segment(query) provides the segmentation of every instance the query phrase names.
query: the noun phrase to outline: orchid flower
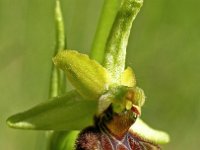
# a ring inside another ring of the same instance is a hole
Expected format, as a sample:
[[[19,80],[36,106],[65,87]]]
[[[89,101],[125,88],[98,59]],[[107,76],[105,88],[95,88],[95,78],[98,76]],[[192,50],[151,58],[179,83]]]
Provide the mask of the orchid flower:
[[[111,149],[131,149],[129,150],[139,149],[143,150],[148,149],[160,149],[158,145],[168,143],[169,141],[169,135],[162,131],[156,130],[150,127],[141,119],[142,107],[145,102],[145,95],[143,90],[137,86],[135,74],[132,68],[130,67],[125,68],[126,49],[133,20],[134,20],[142,5],[143,1],[141,0],[123,0],[109,35],[105,49],[105,55],[103,63],[100,63],[86,55],[74,50],[69,50],[59,51],[53,59],[53,62],[56,67],[64,71],[68,79],[73,86],[74,90],[69,91],[62,95],[52,97],[50,101],[43,103],[23,112],[13,115],[6,121],[10,127],[22,129],[44,130],[65,131],[77,130],[81,131],[77,138],[75,146],[76,149],[95,150],[101,149],[106,150]]]

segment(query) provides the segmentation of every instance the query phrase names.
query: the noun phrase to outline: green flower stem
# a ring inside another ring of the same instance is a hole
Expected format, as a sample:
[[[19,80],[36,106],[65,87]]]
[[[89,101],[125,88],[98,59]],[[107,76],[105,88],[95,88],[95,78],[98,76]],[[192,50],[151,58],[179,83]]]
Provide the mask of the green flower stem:
[[[57,28],[56,32],[57,30],[56,34],[56,38],[57,42],[56,40],[57,48],[56,47],[57,52],[56,50],[55,53],[56,55],[58,51],[60,51],[64,50],[66,46],[65,37],[64,24],[63,15],[62,17],[62,12],[60,4],[60,1],[58,0],[56,0],[55,16],[56,30]]]
[[[64,50],[66,46],[65,38],[64,23],[61,10],[60,1],[58,0],[56,0],[55,14],[56,32],[56,45],[55,49],[54,54],[55,55],[60,51]],[[62,70],[58,69],[52,64],[52,72],[51,76],[50,89],[49,96],[50,98],[53,97],[57,96],[66,92],[66,78],[64,72]]]
[[[74,142],[76,139],[79,133],[79,131],[64,131],[62,132],[55,132],[53,137],[52,138],[51,149],[54,150],[74,150]]]
[[[114,80],[113,83],[118,83],[119,81],[120,74],[124,71],[125,65],[126,50],[129,36],[132,25],[132,23],[139,11],[143,3],[143,0],[123,0],[122,4],[118,12],[111,30],[106,46],[105,57],[104,62],[104,66],[107,68],[111,75]]]
[[[105,0],[104,3],[101,14],[99,22],[97,28],[96,33],[94,38],[92,47],[90,55],[91,57],[100,63],[102,63],[104,58],[104,54],[106,42],[109,35],[110,30],[112,26],[119,7],[121,2],[121,0]]]
[[[56,0],[55,9],[55,18],[56,36],[56,44],[54,53],[54,57],[59,51],[63,51],[66,47],[65,35],[64,22],[63,18],[62,13],[61,7],[60,0]],[[55,67],[56,66],[52,64],[51,79],[50,83],[49,96],[50,98],[55,97],[59,95],[64,94],[66,91],[66,76],[63,71]],[[59,132],[47,132],[47,142],[48,140],[47,146],[47,150],[49,150],[54,149],[57,145],[59,148],[59,144],[56,142],[61,142],[57,140],[55,142],[55,134],[56,136],[56,137],[62,134],[63,135],[66,133],[61,131]],[[55,144],[56,143],[58,144]]]
[[[80,131],[60,131],[48,132],[47,136],[48,140],[48,144],[47,149],[50,150],[73,150],[74,145],[76,137],[79,132]],[[56,46],[54,54],[55,55],[59,52],[65,50],[67,46],[66,47],[65,37],[64,22],[61,9],[60,0],[56,0],[55,14],[56,32]],[[52,71],[50,87],[50,97],[55,97],[65,93],[66,91],[66,76],[63,71],[59,69],[53,65],[52,67]]]

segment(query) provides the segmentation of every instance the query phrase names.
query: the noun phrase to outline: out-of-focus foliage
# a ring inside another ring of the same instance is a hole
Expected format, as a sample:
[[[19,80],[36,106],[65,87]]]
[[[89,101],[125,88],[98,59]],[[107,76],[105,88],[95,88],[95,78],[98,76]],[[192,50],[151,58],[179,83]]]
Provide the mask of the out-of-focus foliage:
[[[200,32],[199,28],[200,20],[199,9],[200,1],[194,0],[184,0],[180,1],[168,0],[146,0],[140,13],[135,21],[129,42],[127,60],[127,65],[133,67],[139,86],[143,88],[147,96],[147,100],[143,109],[142,117],[152,126],[168,131],[171,136],[171,142],[163,148],[169,150],[173,149],[178,150],[187,149],[198,150],[200,118],[200,98],[199,94],[200,84],[199,85],[200,77],[200,50]],[[5,119],[12,114],[19,111],[24,110],[47,99],[48,95],[48,89],[51,63],[50,64],[55,44],[54,15],[54,1],[28,0],[0,0],[0,88],[1,92],[0,97],[0,134],[0,149],[13,150],[35,150],[44,149],[45,143],[43,132],[26,131],[9,129],[6,125]],[[63,0],[62,2],[67,32],[68,48],[73,49],[83,49],[83,52],[89,52],[103,2],[103,0]]]

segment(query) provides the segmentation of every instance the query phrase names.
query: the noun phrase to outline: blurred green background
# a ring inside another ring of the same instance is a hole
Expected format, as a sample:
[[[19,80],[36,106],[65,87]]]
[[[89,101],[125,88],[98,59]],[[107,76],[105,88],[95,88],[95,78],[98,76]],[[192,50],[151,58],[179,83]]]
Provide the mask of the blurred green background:
[[[170,0],[146,0],[143,7],[134,24],[129,43],[127,65],[131,66],[134,68],[139,86],[143,88],[147,97],[146,103],[143,109],[143,119],[152,126],[156,128],[166,130],[171,136],[171,142],[163,148],[167,150],[198,150],[200,145],[200,95],[199,97],[200,82],[200,15],[199,11],[200,1],[196,0],[184,0],[180,1]],[[47,99],[51,63],[51,59],[55,45],[54,16],[54,0],[0,0],[0,106],[0,150],[41,150],[45,148],[44,132],[26,131],[10,129],[6,125],[5,121],[8,116],[15,113],[26,109]],[[68,47],[72,49],[78,49],[85,53],[89,53],[102,6],[104,0],[62,0],[62,4],[67,32]]]

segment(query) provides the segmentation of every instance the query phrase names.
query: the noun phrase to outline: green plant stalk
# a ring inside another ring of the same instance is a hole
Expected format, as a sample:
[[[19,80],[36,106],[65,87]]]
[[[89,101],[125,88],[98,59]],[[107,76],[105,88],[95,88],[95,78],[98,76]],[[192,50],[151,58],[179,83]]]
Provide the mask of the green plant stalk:
[[[72,150],[74,149],[75,141],[77,137],[77,136],[79,133],[79,131],[62,131],[58,132],[55,132],[51,140],[52,140],[50,147],[51,147],[51,150]]]
[[[56,41],[57,39],[56,44],[57,44],[55,54],[57,54],[57,52],[64,50],[66,46],[65,36],[64,23],[63,17],[62,14],[61,5],[59,0],[56,0],[55,16],[56,30],[57,28],[56,32],[57,30],[56,35]]]
[[[54,56],[60,51],[64,50],[66,48],[65,33],[64,24],[61,7],[60,0],[56,0],[55,9],[55,19],[56,37],[56,44],[54,54]],[[59,95],[64,94],[66,90],[66,77],[63,71],[57,68],[52,64],[52,67],[49,93],[49,98],[55,97]],[[47,139],[48,143],[47,146],[47,150],[55,149],[57,145],[60,145],[61,141],[64,138],[58,138],[56,141],[55,136],[56,138],[60,135],[64,136],[65,132],[47,132]]]
[[[105,47],[109,33],[113,24],[115,17],[117,13],[117,11],[121,3],[121,0],[105,0],[103,6],[101,13],[101,14],[97,28],[93,42],[90,54],[90,56],[93,60],[94,59],[100,63],[102,63],[104,58]]]
[[[66,45],[65,42],[65,36],[64,23],[61,8],[60,0],[56,0],[55,5],[55,26],[56,36],[55,40],[56,40],[55,44],[54,56],[60,51],[64,50]],[[50,98],[58,96],[60,94],[64,93],[64,92],[66,88],[66,78],[63,71],[57,68],[52,64],[51,76],[50,80],[49,97]],[[53,131],[51,132],[47,132],[47,150],[52,149],[52,140],[55,133]]]
[[[118,12],[109,36],[106,46],[105,52],[104,65],[110,73],[113,79],[114,79],[113,83],[117,83],[119,82],[119,78],[122,72],[124,71],[125,67],[126,50],[131,29],[132,25],[132,21],[133,22],[141,7],[143,3],[143,0],[123,0],[122,4]]]
[[[55,55],[60,51],[64,50],[66,46],[65,38],[64,23],[61,10],[60,1],[58,0],[56,0],[55,14],[56,38],[56,44],[54,54]],[[66,77],[63,71],[57,68],[52,64],[51,78],[50,85],[49,96],[50,98],[53,97],[57,96],[66,92]]]
[[[48,140],[48,145],[47,149],[52,150],[73,150],[76,137],[79,132],[80,131],[55,131],[53,132],[48,132],[47,136]],[[61,5],[59,0],[56,0],[55,14],[56,32],[56,47],[54,53],[55,56],[58,52],[65,50],[66,46],[67,47],[65,39],[67,39],[65,37],[64,22],[62,14]],[[66,76],[63,71],[55,67],[55,65],[52,65],[52,71],[50,87],[50,95],[48,96],[53,97],[58,96],[65,93],[66,91]]]

